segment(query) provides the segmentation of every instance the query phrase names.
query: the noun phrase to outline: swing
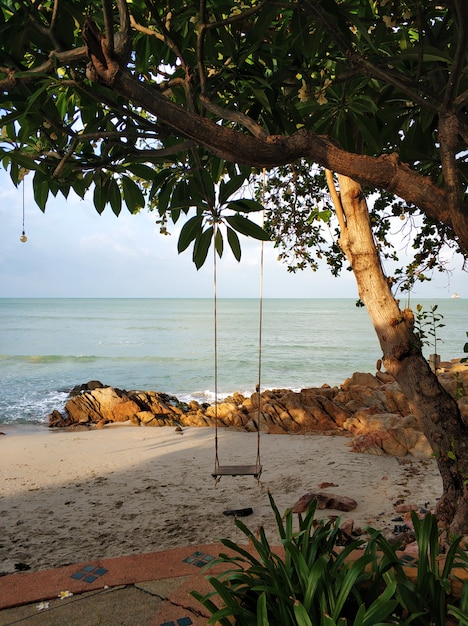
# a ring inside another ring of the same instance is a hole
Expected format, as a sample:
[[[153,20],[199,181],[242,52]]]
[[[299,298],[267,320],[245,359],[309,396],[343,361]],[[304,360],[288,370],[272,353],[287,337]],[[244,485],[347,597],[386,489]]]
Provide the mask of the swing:
[[[262,240],[261,245],[260,276],[259,321],[259,338],[258,361],[258,382],[257,386],[258,398],[257,429],[257,454],[255,464],[247,465],[221,465],[219,461],[218,418],[218,365],[217,342],[217,292],[216,285],[217,281],[216,270],[216,246],[214,246],[214,359],[215,413],[215,463],[214,470],[211,475],[218,482],[222,476],[252,476],[259,480],[262,472],[262,468],[260,456],[260,429],[261,407],[261,358],[262,336],[263,300],[263,259],[264,245]],[[217,224],[215,222],[214,229],[214,239],[216,236]]]

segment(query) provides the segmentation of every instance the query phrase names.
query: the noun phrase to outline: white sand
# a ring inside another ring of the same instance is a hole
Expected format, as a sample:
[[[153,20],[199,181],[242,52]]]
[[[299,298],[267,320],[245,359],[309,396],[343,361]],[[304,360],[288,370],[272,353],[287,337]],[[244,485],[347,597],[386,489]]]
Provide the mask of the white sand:
[[[223,510],[253,507],[254,514],[243,519],[253,531],[263,525],[272,544],[278,543],[273,515],[268,502],[267,489],[272,493],[281,511],[291,506],[303,495],[326,481],[336,483],[329,491],[354,498],[359,506],[351,513],[322,510],[319,516],[342,515],[344,520],[353,518],[356,526],[370,525],[383,530],[394,528],[394,502],[399,499],[422,506],[434,506],[442,488],[435,461],[399,461],[395,458],[353,453],[348,446],[349,440],[343,436],[261,435],[263,473],[260,484],[252,477],[224,477],[217,486],[211,477],[214,461],[214,429],[191,428],[178,435],[173,428],[141,428],[124,425],[89,431],[49,430],[45,427],[1,427],[0,446],[0,573],[14,572],[16,564],[26,564],[35,570],[55,567],[100,558],[155,551],[178,546],[215,542],[220,537],[244,539],[231,518],[223,515]],[[256,453],[256,434],[220,430],[220,460],[222,464],[254,464]]]

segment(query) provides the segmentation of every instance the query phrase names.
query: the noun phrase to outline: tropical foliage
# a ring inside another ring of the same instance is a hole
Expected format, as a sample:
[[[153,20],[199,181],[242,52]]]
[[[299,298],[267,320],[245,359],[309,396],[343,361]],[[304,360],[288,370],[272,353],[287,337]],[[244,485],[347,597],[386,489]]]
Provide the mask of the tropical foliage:
[[[421,626],[446,626],[452,614],[461,626],[468,624],[468,581],[459,583],[462,587],[461,598],[452,596],[451,586],[457,575],[468,563],[467,553],[461,549],[459,539],[453,541],[441,566],[437,522],[431,514],[420,520],[415,512],[412,516],[418,547],[417,561],[410,563],[378,531],[370,530],[370,539],[347,542],[340,528],[340,520],[333,522],[315,519],[316,502],[312,503],[305,515],[299,515],[298,529],[294,530],[293,513],[288,509],[283,518],[270,495],[284,554],[279,554],[272,549],[263,530],[257,536],[238,519],[236,524],[245,536],[249,546],[223,539],[222,544],[229,550],[210,565],[221,563],[226,569],[222,575],[208,577],[214,590],[208,594],[192,593],[211,613],[209,623],[230,626],[232,617],[239,626],[269,625],[274,626],[375,626],[388,623]]]
[[[0,84],[3,88],[1,158],[15,184],[29,171],[33,171],[36,202],[44,211],[49,194],[92,191],[97,211],[109,206],[118,215],[124,202],[132,213],[147,205],[156,207],[165,226],[166,219],[178,220],[192,208],[199,217],[191,223],[197,265],[202,264],[206,243],[214,235],[202,215],[220,217],[213,189],[224,179],[247,179],[252,168],[290,163],[300,155],[339,171],[349,168],[363,183],[399,192],[404,201],[397,214],[421,211],[429,218],[414,243],[417,249],[454,238],[452,212],[460,212],[468,175],[464,143],[466,139],[466,6],[460,0],[443,4],[437,2],[365,0],[287,3],[258,0],[154,3],[137,0],[117,3],[118,14],[110,2],[8,0],[0,3]],[[96,75],[98,64],[88,64],[94,53],[105,68],[114,61],[115,80],[124,66],[136,82],[125,90]],[[398,189],[405,171],[380,155],[395,153],[423,176],[407,179],[428,189],[422,194],[413,188]],[[237,258],[241,252],[234,231],[260,235],[242,220],[229,226],[229,242]],[[282,150],[266,137],[279,135],[307,143],[295,154],[286,144]],[[131,97],[131,88],[146,89],[154,102],[151,108]],[[174,103],[193,116],[184,124],[174,123]],[[428,197],[431,189],[445,190],[446,207]],[[375,216],[374,226],[383,233],[389,229],[388,216]],[[332,155],[324,135],[345,149]],[[213,122],[233,132],[218,138]],[[107,62],[100,49],[104,35],[109,49]],[[374,159],[350,162],[350,154]],[[242,137],[256,140],[228,146]],[[196,122],[213,120],[204,128]],[[234,212],[243,215],[242,207],[234,206]]]

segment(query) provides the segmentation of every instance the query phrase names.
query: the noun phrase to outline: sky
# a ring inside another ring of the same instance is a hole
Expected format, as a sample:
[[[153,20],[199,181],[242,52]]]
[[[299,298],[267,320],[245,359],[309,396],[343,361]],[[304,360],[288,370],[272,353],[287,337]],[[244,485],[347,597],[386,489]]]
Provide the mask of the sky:
[[[19,241],[22,229],[22,189],[16,189],[6,173],[0,171],[0,297],[35,297],[178,298],[213,297],[213,266],[211,253],[203,269],[197,271],[192,261],[190,248],[179,256],[177,249],[177,233],[161,236],[153,214],[144,211],[132,216],[124,206],[118,219],[108,207],[100,216],[89,199],[82,200],[72,194],[66,201],[61,195],[49,200],[44,214],[33,201],[30,176],[25,179],[25,230],[28,240],[25,244]],[[277,259],[277,251],[268,242],[265,246],[263,294],[267,298],[357,298],[357,289],[352,273],[345,271],[341,278],[334,279],[325,268],[316,272],[308,270],[292,275]],[[227,249],[217,268],[217,297],[258,298],[260,289],[260,243],[242,236],[242,259],[239,264]],[[461,258],[455,258],[450,264],[455,271],[450,277],[438,275],[433,282],[417,285],[413,295],[422,298],[445,298],[456,292],[462,297],[468,297],[468,275],[461,271]]]

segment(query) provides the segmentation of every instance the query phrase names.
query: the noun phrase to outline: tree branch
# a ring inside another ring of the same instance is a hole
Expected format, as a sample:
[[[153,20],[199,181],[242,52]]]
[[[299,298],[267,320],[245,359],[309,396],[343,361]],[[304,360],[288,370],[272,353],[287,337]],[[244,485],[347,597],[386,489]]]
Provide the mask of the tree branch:
[[[272,4],[271,0],[263,0],[255,6],[247,10],[225,19],[213,22],[206,23],[206,29],[220,28],[219,27],[244,21],[247,18],[258,13],[265,5]],[[291,6],[296,6],[297,3],[291,3]],[[284,9],[284,5],[281,5],[281,8]]]
[[[240,112],[234,111],[228,111],[210,101],[207,97],[202,95],[200,99],[205,109],[206,109],[220,118],[226,120],[234,122],[247,129],[253,136],[264,140],[267,138],[268,134],[261,126],[248,116]]]
[[[51,21],[49,27],[44,26],[39,19],[40,18],[34,17],[29,13],[28,17],[31,24],[36,31],[40,33],[51,41],[53,47],[57,50],[63,50],[63,46],[58,40],[56,36],[56,23],[59,5],[60,0],[54,0],[52,15]],[[33,4],[33,11],[37,17],[38,11]]]
[[[133,15],[130,15],[130,22],[132,27],[136,30],[164,42],[180,61],[185,73],[185,79],[176,79],[179,81],[183,81],[183,86],[190,109],[195,110],[194,98],[191,89],[193,71],[185,58],[185,56],[171,36],[170,32],[159,16],[157,11],[153,6],[153,16],[161,32],[154,31],[138,23],[135,19]]]
[[[336,189],[334,180],[332,172],[328,169],[325,169],[327,183],[332,201],[334,206],[338,221],[341,235],[343,237],[345,237],[347,231],[345,215],[343,209],[340,197]]]
[[[114,34],[113,17],[113,13],[112,0],[102,0],[104,21],[105,33],[105,38],[109,56],[113,58],[114,52]]]
[[[151,149],[143,150],[129,147],[127,143],[125,146],[127,149],[121,159],[132,157],[132,162],[139,161],[149,161],[155,159],[163,159],[193,148],[194,144],[190,141],[183,141],[167,148]],[[98,132],[96,133],[87,133],[75,136],[71,143],[66,153],[60,161],[52,174],[53,178],[59,178],[66,164],[71,158],[76,147],[80,143],[85,143],[97,140],[103,140],[122,137],[122,133],[112,132]],[[111,157],[104,159],[96,157],[94,161],[81,164],[77,161],[73,161],[73,168],[78,169],[81,171],[92,170],[98,167],[101,169],[105,168],[117,171],[119,167],[111,167],[116,165],[115,159]],[[46,156],[49,156],[59,160],[60,155],[56,153],[50,153]],[[141,139],[141,135],[137,135],[134,139]]]
[[[240,133],[195,114],[179,106],[125,72],[120,72],[114,83],[114,89],[141,106],[172,128],[175,134],[190,139],[224,159],[253,167],[269,168],[290,163],[301,157],[305,157],[335,172],[346,175],[367,186],[383,188],[417,206],[431,218],[442,221],[449,228],[454,228],[450,211],[448,207],[449,199],[447,192],[436,185],[431,179],[412,170],[406,165],[400,162],[397,155],[385,155],[374,157],[346,152],[327,137],[303,129],[289,136],[269,136],[264,140]],[[457,227],[455,231],[461,248],[468,253],[468,227],[464,229]]]
[[[199,8],[200,20],[198,25],[197,46],[197,64],[201,95],[206,95],[206,73],[204,63],[204,47],[207,21],[206,6],[206,0],[200,0],[200,10]]]
[[[354,50],[335,22],[331,20],[328,13],[321,8],[320,3],[307,0],[305,3],[306,9],[313,17],[325,30],[330,37],[338,46],[351,64],[357,67],[366,75],[380,80],[395,87],[413,101],[418,104],[437,113],[440,107],[440,103],[435,93],[430,94],[424,93],[425,98],[420,95],[422,91],[422,86],[414,82],[408,82],[406,76],[392,72],[387,69],[383,70],[374,63]],[[435,104],[429,100],[429,94],[435,100]]]
[[[51,51],[47,61],[29,70],[18,72],[11,69],[7,78],[0,80],[0,90],[6,91],[12,88],[20,81],[25,84],[37,80],[37,76],[41,74],[48,74],[54,69],[56,65],[62,65],[73,64],[88,59],[86,46],[80,47],[65,51]],[[16,74],[20,74],[20,77],[17,78]]]
[[[457,17],[459,35],[457,43],[457,47],[454,58],[445,93],[443,105],[445,109],[450,108],[458,83],[463,67],[463,63],[466,52],[468,32],[467,34],[468,13],[466,0],[455,0],[455,10]]]

